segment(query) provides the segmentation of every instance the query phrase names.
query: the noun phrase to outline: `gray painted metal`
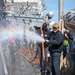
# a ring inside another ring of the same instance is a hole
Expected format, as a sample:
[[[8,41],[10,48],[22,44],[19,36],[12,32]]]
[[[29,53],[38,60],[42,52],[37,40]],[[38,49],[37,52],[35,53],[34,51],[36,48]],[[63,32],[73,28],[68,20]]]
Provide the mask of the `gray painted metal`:
[[[65,27],[74,33],[75,33],[75,9],[71,10],[64,15],[64,21]]]

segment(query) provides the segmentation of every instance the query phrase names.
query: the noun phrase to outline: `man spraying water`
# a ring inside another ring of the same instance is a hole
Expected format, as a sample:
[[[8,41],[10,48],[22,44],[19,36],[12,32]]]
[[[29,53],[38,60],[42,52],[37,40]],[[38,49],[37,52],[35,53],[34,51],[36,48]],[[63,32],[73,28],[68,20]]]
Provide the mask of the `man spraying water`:
[[[40,27],[40,28],[35,26],[35,28],[37,31],[42,37],[42,38],[46,39],[41,43],[38,43],[38,47],[40,59],[41,72],[41,75],[43,75],[47,72],[44,72],[47,70],[46,66],[44,62],[45,59],[47,59],[47,53],[49,53],[48,50],[48,44],[44,41],[47,40],[50,38],[50,32],[47,28],[47,23],[43,23],[42,27]]]

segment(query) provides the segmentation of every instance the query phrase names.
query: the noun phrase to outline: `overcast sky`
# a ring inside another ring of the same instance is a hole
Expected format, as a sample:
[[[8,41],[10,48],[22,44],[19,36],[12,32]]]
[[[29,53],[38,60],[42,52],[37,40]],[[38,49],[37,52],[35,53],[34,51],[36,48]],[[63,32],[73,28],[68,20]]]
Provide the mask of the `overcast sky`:
[[[58,0],[44,0],[45,2],[46,8],[45,13],[52,11],[54,13],[54,17],[50,20],[57,22],[58,22]],[[75,0],[64,0],[64,14],[68,12],[70,10],[74,8],[75,8]]]

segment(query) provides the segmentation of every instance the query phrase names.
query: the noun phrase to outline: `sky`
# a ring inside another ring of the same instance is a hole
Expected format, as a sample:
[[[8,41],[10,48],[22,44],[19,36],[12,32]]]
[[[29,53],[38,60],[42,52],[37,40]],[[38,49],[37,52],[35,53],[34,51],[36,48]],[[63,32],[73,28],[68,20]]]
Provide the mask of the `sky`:
[[[58,22],[58,1],[60,0],[44,0],[45,6],[46,6],[46,10],[44,12],[45,14],[51,11],[52,13],[53,11],[54,15],[52,19],[50,20],[53,21]],[[68,12],[70,10],[75,8],[75,0],[64,0],[64,14]]]

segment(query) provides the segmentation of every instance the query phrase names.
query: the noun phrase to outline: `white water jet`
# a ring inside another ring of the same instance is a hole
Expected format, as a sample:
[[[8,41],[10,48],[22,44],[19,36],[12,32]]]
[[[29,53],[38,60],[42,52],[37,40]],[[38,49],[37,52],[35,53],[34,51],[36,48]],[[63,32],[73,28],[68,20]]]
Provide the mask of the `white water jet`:
[[[29,43],[31,41],[40,42],[44,42],[45,41],[44,38],[41,37],[41,36],[34,32],[27,29],[26,29],[25,33],[26,39]]]
[[[18,27],[11,25],[6,28],[5,27],[1,28],[0,29],[0,42],[1,42],[10,38],[11,37],[15,39],[17,37],[20,39],[22,39],[24,34],[23,27],[16,26]]]
[[[21,40],[26,39],[27,42],[32,42],[30,41],[37,42],[44,42],[45,41],[44,38],[41,37],[41,36],[34,32],[29,30],[28,28],[25,29],[25,33],[24,30],[23,26],[10,25],[6,28],[1,28],[0,31],[0,38],[1,36],[0,42],[4,40],[9,39],[11,37],[15,39],[16,37],[20,39]],[[24,37],[25,34],[26,37]]]

